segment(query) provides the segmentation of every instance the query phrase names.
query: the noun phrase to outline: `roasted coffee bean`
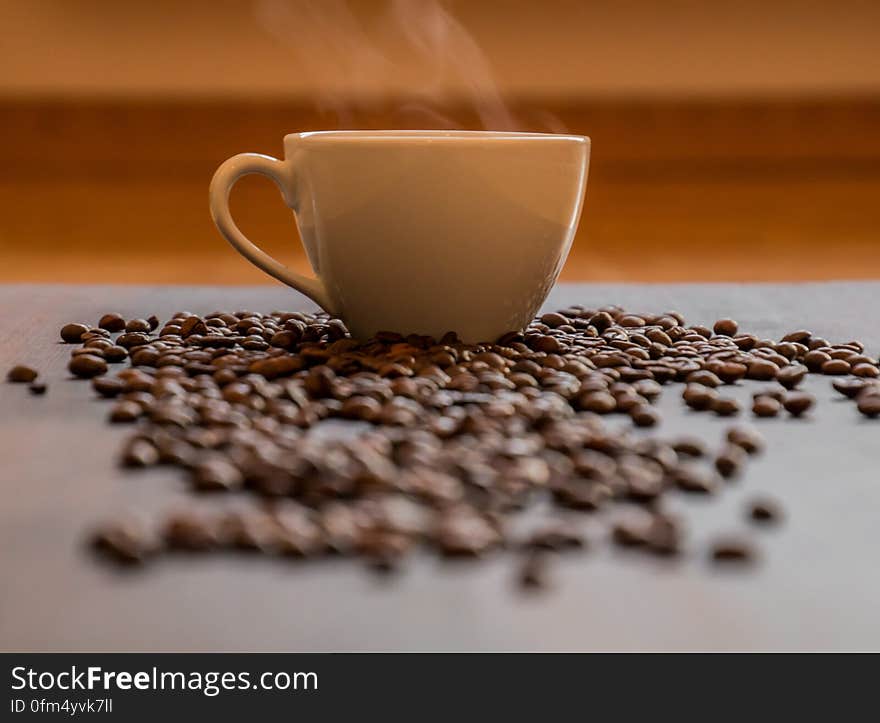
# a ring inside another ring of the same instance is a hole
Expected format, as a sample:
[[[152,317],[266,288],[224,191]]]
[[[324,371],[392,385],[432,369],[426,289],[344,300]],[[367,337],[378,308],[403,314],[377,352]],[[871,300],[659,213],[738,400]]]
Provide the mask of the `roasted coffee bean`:
[[[710,371],[706,370],[698,370],[687,375],[686,382],[689,384],[699,384],[707,387],[714,388],[721,386],[723,382],[717,375]]]
[[[112,333],[120,332],[124,330],[126,325],[125,319],[118,313],[108,313],[101,317],[98,323],[99,328],[103,329]]]
[[[68,365],[68,370],[77,377],[86,378],[91,378],[106,373],[108,369],[106,361],[102,358],[93,354],[82,354],[72,358]]]
[[[715,459],[715,468],[723,478],[730,478],[737,475],[746,462],[747,454],[743,448],[734,444],[730,444],[721,451]]]
[[[717,487],[717,480],[714,474],[710,471],[704,468],[691,464],[685,464],[677,467],[672,473],[672,477],[675,484],[680,490],[691,493],[696,493],[705,494],[714,492]]]
[[[243,475],[231,462],[221,457],[214,457],[197,464],[192,471],[192,480],[194,488],[200,491],[228,491],[240,487],[244,481]]]
[[[777,365],[766,359],[755,358],[749,362],[746,375],[749,379],[761,381],[767,381],[775,379],[779,371]]]
[[[567,317],[559,313],[554,312],[545,314],[541,318],[541,322],[552,328],[558,327],[570,323]]]
[[[7,381],[15,383],[31,383],[37,378],[38,372],[30,367],[23,365],[16,365],[9,370],[7,374]]]
[[[130,333],[135,332],[147,333],[151,330],[149,322],[144,319],[136,318],[128,321],[125,325],[125,331]]]
[[[736,321],[731,319],[722,319],[715,322],[713,329],[715,334],[731,337],[736,336],[738,329],[738,325]]]
[[[850,373],[851,367],[848,361],[840,358],[832,358],[823,363],[820,368],[821,372],[826,375],[842,375]]]
[[[154,331],[158,328],[160,321],[156,315],[150,315],[147,319],[150,331]]]
[[[569,549],[583,548],[585,544],[585,538],[577,529],[563,523],[556,523],[541,528],[531,533],[524,543],[524,547],[528,549],[541,549],[555,551],[563,551]]]
[[[123,451],[122,458],[122,465],[129,467],[144,467],[156,464],[159,460],[159,456],[158,451],[154,445],[146,439],[138,438],[134,438],[128,443]]]
[[[712,560],[718,563],[729,562],[735,562],[744,563],[752,561],[756,558],[757,552],[749,541],[743,538],[731,536],[727,536],[717,540],[711,545],[710,554]]]
[[[647,544],[650,538],[652,520],[648,513],[639,512],[630,514],[619,519],[612,527],[612,538],[614,542],[623,547],[639,547]]]
[[[612,395],[605,392],[587,392],[580,395],[577,399],[577,403],[582,410],[599,414],[607,414],[617,409],[617,402]]]
[[[689,384],[685,389],[682,395],[684,402],[692,409],[699,411],[710,409],[719,396],[713,389],[699,385],[693,385]]]
[[[880,376],[880,368],[873,364],[869,363],[859,363],[852,366],[851,373],[857,377],[868,378],[875,378]]]
[[[726,440],[731,444],[739,447],[749,454],[755,454],[761,452],[764,447],[764,442],[763,438],[758,431],[750,427],[742,426],[736,426],[729,428],[726,434]]]
[[[143,524],[133,520],[123,520],[104,524],[93,533],[91,542],[95,549],[116,562],[129,565],[141,564],[148,560],[158,549],[158,544]]]
[[[740,405],[735,399],[727,397],[719,397],[711,402],[711,409],[717,416],[732,416],[738,414],[740,410]]]
[[[683,438],[673,442],[672,446],[676,453],[689,457],[698,458],[706,455],[706,448],[702,441],[696,438],[689,437]]]
[[[28,388],[31,394],[37,396],[44,395],[47,390],[47,386],[45,383],[35,382],[30,384]]]
[[[628,412],[634,424],[639,427],[650,427],[654,426],[660,421],[660,417],[657,411],[647,404],[638,404]]]
[[[823,366],[826,362],[831,361],[830,355],[824,351],[817,349],[813,349],[805,354],[803,358],[804,365],[812,372],[820,372]]]
[[[127,332],[120,335],[116,340],[116,344],[130,351],[137,346],[142,346],[149,343],[150,339],[147,334],[138,332]]]
[[[60,333],[62,340],[66,343],[80,343],[83,335],[87,333],[89,329],[86,325],[79,323],[71,323],[62,327]]]
[[[116,363],[124,361],[128,356],[128,351],[123,347],[114,345],[103,349],[102,354],[103,358],[109,363]]]
[[[776,398],[769,396],[759,396],[754,399],[752,407],[752,411],[755,416],[763,418],[773,417],[777,416],[782,409],[782,404]]]
[[[716,375],[726,384],[732,384],[746,376],[748,369],[746,365],[735,362],[726,362],[717,366],[715,370]]]
[[[92,380],[92,386],[97,393],[104,397],[109,398],[115,397],[127,390],[125,382],[119,378],[98,376]]]
[[[813,396],[805,392],[791,392],[786,397],[783,403],[785,410],[795,417],[799,417],[812,408],[815,401]]]
[[[520,586],[527,589],[534,589],[545,588],[549,586],[548,575],[548,562],[546,553],[532,553],[526,557],[520,568],[518,575],[518,581]]]
[[[782,508],[776,500],[763,496],[762,497],[754,498],[747,503],[747,513],[749,518],[757,522],[768,523],[777,523],[783,516]]]
[[[112,423],[128,423],[136,421],[142,415],[143,411],[142,406],[133,401],[124,400],[116,404],[110,411],[108,418]]]
[[[216,524],[203,516],[185,511],[172,513],[166,521],[163,528],[163,537],[167,545],[172,549],[193,552],[204,552],[217,547],[220,541]]]
[[[837,379],[832,382],[833,388],[847,398],[855,398],[865,389],[869,387],[871,383],[861,379],[855,379],[845,378],[843,379]]]
[[[776,376],[776,380],[784,387],[790,390],[795,388],[801,383],[808,371],[805,366],[798,364],[794,364],[780,369]]]
[[[641,379],[643,380],[638,380],[633,384],[633,388],[636,393],[650,401],[654,401],[661,395],[662,389],[659,383],[658,383],[652,379]]]
[[[873,392],[871,393],[863,393],[858,396],[857,407],[859,412],[866,417],[871,418],[875,418],[880,415],[880,393]]]

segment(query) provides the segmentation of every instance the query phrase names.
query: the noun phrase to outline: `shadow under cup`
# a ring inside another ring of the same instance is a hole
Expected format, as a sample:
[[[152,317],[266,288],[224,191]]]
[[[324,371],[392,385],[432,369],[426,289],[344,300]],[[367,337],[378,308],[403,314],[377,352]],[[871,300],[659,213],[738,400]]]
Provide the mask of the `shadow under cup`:
[[[425,334],[438,338],[453,330],[465,341],[492,341],[507,331],[524,329],[546,298],[565,261],[577,227],[585,189],[590,148],[589,139],[580,136],[516,133],[425,131],[347,132],[296,133],[285,137],[286,200],[295,213],[301,237],[323,293],[316,300],[331,313],[340,316],[356,338],[366,338],[381,330]]]

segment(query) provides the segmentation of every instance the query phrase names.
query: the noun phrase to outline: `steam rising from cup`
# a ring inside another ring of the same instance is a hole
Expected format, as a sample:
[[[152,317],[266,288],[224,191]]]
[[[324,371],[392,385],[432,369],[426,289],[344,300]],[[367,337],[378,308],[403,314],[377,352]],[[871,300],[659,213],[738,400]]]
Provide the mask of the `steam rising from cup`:
[[[299,60],[298,72],[305,73],[321,89],[315,99],[318,110],[335,113],[339,128],[355,128],[364,115],[383,110],[422,127],[460,129],[465,124],[450,114],[450,107],[474,114],[482,130],[546,130],[565,132],[564,126],[547,112],[534,116],[540,128],[526,128],[505,103],[485,55],[474,38],[441,0],[390,0],[373,12],[356,14],[346,0],[255,0],[255,14],[261,26],[277,41],[294,50]]]

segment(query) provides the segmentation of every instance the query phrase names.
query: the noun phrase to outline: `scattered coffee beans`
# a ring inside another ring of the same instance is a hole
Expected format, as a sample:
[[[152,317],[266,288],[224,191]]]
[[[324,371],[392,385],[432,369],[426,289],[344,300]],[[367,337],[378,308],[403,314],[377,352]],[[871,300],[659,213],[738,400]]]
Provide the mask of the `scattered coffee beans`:
[[[722,479],[736,476],[765,444],[756,430],[739,424],[726,430],[724,447],[712,457],[700,439],[663,440],[653,428],[663,425],[654,406],[665,384],[682,383],[685,406],[724,417],[739,414],[740,402],[719,392],[751,380],[773,382],[754,393],[752,411],[758,417],[805,414],[814,404],[813,396],[797,390],[809,373],[834,375],[834,386],[866,416],[880,416],[880,368],[859,343],[834,344],[799,329],[777,342],[741,332],[733,319],[720,319],[712,327],[688,326],[679,313],[635,314],[613,306],[596,309],[575,306],[543,315],[522,332],[508,333],[494,343],[464,344],[451,332],[440,339],[384,331],[365,341],[351,340],[341,322],[322,313],[219,311],[202,316],[180,311],[162,325],[156,316],[126,320],[120,314],[104,314],[95,328],[70,323],[61,330],[64,341],[82,345],[72,351],[69,368],[75,376],[90,378],[96,394],[113,400],[109,420],[136,425],[120,456],[124,467],[174,466],[183,469],[191,492],[242,500],[243,508],[214,514],[191,507],[164,516],[150,533],[124,521],[99,530],[96,546],[115,560],[138,563],[164,551],[248,550],[282,558],[313,558],[331,554],[359,557],[374,570],[393,571],[419,546],[443,556],[480,557],[504,548],[523,551],[519,580],[526,587],[544,586],[548,558],[586,544],[577,517],[609,509],[628,511],[611,525],[614,543],[654,555],[680,554],[685,548],[685,527],[665,510],[665,497],[684,493],[710,495],[719,491]],[[548,499],[553,519],[524,538],[514,532],[516,514]],[[710,556],[717,561],[753,559],[756,551],[746,539],[722,538],[711,547]],[[778,503],[756,498],[748,506],[750,519],[778,519]],[[108,375],[108,364],[130,363]]]

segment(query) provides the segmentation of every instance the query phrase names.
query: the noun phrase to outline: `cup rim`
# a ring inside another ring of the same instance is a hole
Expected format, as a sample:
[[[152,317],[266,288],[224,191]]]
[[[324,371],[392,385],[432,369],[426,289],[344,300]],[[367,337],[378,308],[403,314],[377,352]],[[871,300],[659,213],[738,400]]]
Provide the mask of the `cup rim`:
[[[424,139],[435,141],[453,140],[466,141],[542,140],[569,141],[590,145],[591,141],[588,136],[572,134],[541,133],[537,132],[454,130],[443,129],[433,130],[396,130],[332,130],[297,132],[285,135],[284,139],[343,140],[401,140]]]

